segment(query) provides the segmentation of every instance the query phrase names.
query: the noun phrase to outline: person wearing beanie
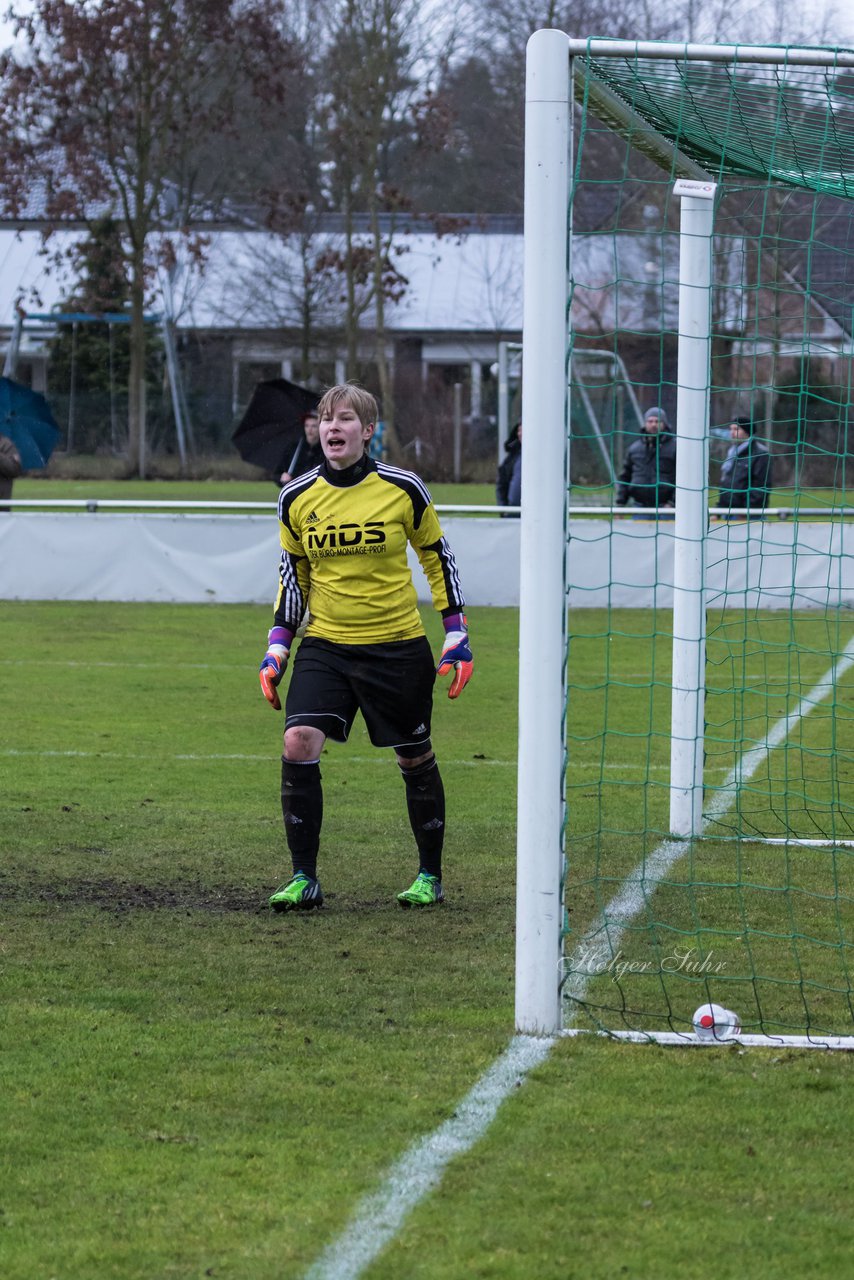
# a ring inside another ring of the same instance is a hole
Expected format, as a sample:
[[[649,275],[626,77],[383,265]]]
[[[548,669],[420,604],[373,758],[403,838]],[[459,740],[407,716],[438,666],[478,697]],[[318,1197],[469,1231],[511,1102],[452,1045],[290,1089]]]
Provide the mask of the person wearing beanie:
[[[735,417],[730,420],[729,430],[732,443],[721,468],[720,489],[716,506],[727,509],[723,518],[732,518],[743,513],[748,518],[760,518],[769,501],[772,484],[772,459],[768,448],[754,436],[753,423],[749,417]]]
[[[628,448],[618,481],[615,505],[622,507],[632,502],[636,507],[651,508],[672,512],[675,506],[676,488],[676,440],[664,409],[654,405],[646,411],[643,424],[643,435]]]

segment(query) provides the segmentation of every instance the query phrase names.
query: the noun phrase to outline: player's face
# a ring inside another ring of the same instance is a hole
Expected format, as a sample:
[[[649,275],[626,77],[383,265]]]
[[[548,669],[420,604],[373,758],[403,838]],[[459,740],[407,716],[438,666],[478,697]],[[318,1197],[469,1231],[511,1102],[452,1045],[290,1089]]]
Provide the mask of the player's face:
[[[373,433],[374,423],[363,425],[356,412],[345,401],[341,401],[320,420],[320,439],[323,452],[331,468],[337,470],[342,470],[355,464],[363,455],[366,443]]]

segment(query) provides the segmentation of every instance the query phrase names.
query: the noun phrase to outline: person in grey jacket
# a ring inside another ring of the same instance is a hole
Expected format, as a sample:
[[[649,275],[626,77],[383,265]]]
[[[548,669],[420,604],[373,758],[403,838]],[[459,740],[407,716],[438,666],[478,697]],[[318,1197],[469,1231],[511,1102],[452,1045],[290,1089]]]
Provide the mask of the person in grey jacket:
[[[748,518],[761,518],[761,513],[768,505],[772,483],[772,459],[768,448],[754,437],[752,419],[745,417],[733,418],[730,424],[730,437],[733,442],[721,467],[720,490],[717,502],[717,507],[730,509],[723,519],[741,516]],[[746,514],[751,508],[754,512],[753,516]]]
[[[671,510],[675,507],[676,485],[676,441],[665,412],[659,405],[649,408],[644,417],[643,436],[632,444],[627,451],[617,484],[616,505],[622,507],[632,502],[635,506]]]

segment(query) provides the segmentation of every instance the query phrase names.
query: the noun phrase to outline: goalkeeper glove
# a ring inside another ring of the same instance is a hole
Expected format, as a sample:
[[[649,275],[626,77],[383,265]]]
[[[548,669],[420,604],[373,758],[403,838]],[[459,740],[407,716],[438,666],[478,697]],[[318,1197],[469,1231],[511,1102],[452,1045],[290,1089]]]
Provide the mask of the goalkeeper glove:
[[[455,614],[443,619],[446,632],[443,650],[437,669],[439,676],[446,676],[453,668],[455,673],[448,690],[448,697],[454,700],[458,697],[472,676],[473,670],[473,658],[470,646],[465,615]]]
[[[259,678],[263,694],[275,710],[281,710],[281,704],[277,690],[286,668],[294,633],[285,627],[272,627],[268,635],[268,647],[259,669]]]

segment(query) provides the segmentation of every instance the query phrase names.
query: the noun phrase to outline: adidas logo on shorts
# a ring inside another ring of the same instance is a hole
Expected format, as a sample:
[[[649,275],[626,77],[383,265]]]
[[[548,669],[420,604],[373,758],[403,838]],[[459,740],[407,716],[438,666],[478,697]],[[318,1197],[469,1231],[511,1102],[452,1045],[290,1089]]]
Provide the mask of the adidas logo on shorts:
[[[422,723],[411,732],[415,735],[423,734],[427,732],[427,728],[426,724]]]

